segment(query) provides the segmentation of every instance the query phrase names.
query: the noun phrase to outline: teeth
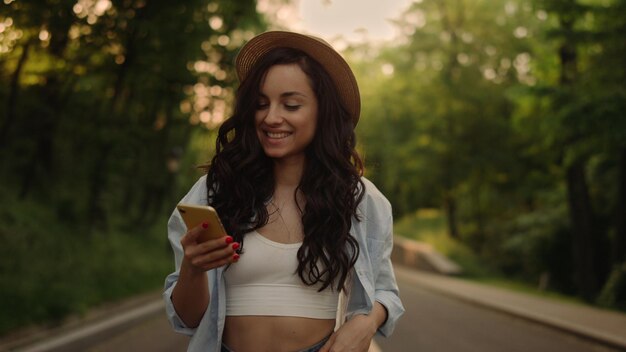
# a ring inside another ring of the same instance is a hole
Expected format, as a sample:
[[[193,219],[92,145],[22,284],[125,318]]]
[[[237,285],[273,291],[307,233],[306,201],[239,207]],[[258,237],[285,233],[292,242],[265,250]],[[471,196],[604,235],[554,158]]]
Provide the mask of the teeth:
[[[290,134],[286,132],[266,132],[266,134],[268,137],[278,139],[287,137]]]

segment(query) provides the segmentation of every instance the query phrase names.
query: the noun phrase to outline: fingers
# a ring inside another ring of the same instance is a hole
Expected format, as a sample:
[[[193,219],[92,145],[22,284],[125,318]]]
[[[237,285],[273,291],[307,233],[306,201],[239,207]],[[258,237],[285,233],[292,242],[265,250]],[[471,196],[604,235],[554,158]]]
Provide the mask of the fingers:
[[[185,255],[188,257],[195,257],[202,254],[221,250],[227,247],[232,241],[232,237],[228,236],[224,236],[224,237],[203,242],[199,243],[196,242],[188,244],[187,245],[183,244]]]
[[[322,352],[330,352],[330,350],[336,338],[336,333],[333,333],[329,339],[322,347],[319,351]]]
[[[187,233],[181,239],[181,243],[183,246],[192,244],[197,242],[198,239],[201,233],[207,228],[208,228],[208,222],[205,222],[191,229],[189,229]]]
[[[229,256],[220,259],[204,263],[200,263],[200,261],[196,261],[196,262],[197,263],[192,265],[197,269],[201,271],[206,271],[226,265],[232,263],[236,261],[232,258],[239,255],[235,254],[232,256]]]
[[[194,269],[204,271],[235,262],[240,258],[236,251],[241,244],[234,242],[232,236],[224,236],[220,238],[205,241],[198,243],[199,235],[208,227],[208,223],[203,223],[187,232],[181,239],[181,243],[184,253],[184,260],[188,262]]]
[[[220,266],[215,263],[222,263],[226,264],[239,258],[235,251],[239,248],[239,243],[235,243],[227,244],[223,242],[216,247],[212,244],[206,242],[201,244],[189,251],[190,255],[188,258],[194,266],[203,268]],[[221,241],[219,239],[213,241]]]

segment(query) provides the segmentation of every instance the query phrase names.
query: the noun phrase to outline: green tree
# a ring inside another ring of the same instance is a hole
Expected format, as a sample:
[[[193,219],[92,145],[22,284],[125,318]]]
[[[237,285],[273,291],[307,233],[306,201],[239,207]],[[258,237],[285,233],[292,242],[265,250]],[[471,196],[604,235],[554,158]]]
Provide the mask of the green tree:
[[[264,18],[256,12],[256,1],[215,1],[195,0],[179,2],[136,0],[5,0],[0,7],[0,162],[0,272],[0,334],[24,324],[60,319],[72,312],[80,312],[95,304],[159,287],[166,272],[171,269],[171,253],[167,250],[164,222],[180,195],[198,176],[194,164],[208,160],[211,149],[206,140],[228,112],[226,107],[233,94],[236,77],[233,71],[233,58],[241,44],[266,26]]]
[[[232,3],[228,2],[189,1],[182,3],[137,1],[67,1],[9,2],[0,12],[6,32],[19,33],[15,40],[6,44],[1,70],[11,83],[2,96],[5,107],[0,123],[3,147],[2,156],[6,163],[3,176],[18,189],[22,198],[33,196],[48,198],[71,217],[85,217],[92,226],[107,226],[109,212],[133,213],[136,220],[145,221],[160,213],[163,202],[175,183],[175,176],[166,170],[166,159],[176,150],[186,150],[195,124],[202,122],[213,129],[217,122],[203,117],[207,114],[219,115],[215,112],[232,93],[235,78],[232,69],[234,53],[242,42],[264,26],[253,1]]]
[[[359,130],[368,174],[391,199],[397,216],[422,207],[442,206],[447,216],[450,234],[470,245],[484,258],[508,275],[534,281],[546,273],[550,278],[550,286],[592,300],[601,292],[616,305],[625,301],[623,283],[624,242],[624,182],[625,105],[624,66],[620,61],[624,56],[624,1],[444,1],[415,1],[396,22],[401,34],[396,41],[380,48],[366,45],[351,48],[350,53],[360,80],[365,104]]]
[[[619,165],[624,146],[626,126],[622,117],[625,110],[624,99],[624,65],[605,66],[615,62],[615,55],[623,55],[624,47],[617,38],[624,36],[624,21],[617,13],[625,8],[622,1],[601,2],[555,1],[541,1],[536,6],[550,17],[544,32],[550,43],[555,65],[538,68],[538,73],[542,78],[539,85],[534,91],[538,108],[536,117],[540,130],[537,136],[543,139],[542,144],[549,149],[560,169],[566,190],[571,238],[572,263],[578,292],[588,300],[594,299],[607,279],[612,261],[618,265],[623,258],[624,237],[619,213],[624,200],[619,190],[623,189],[623,174]],[[612,243],[615,249],[612,260],[609,247]]]
[[[487,194],[498,195],[488,189],[505,189],[516,177],[516,166],[510,155],[515,154],[519,144],[514,135],[509,122],[512,103],[506,94],[507,89],[523,80],[528,80],[524,72],[516,72],[515,60],[527,56],[527,29],[519,25],[531,15],[517,3],[493,1],[455,1],[449,2],[423,1],[413,3],[396,22],[403,36],[399,45],[391,45],[378,56],[378,67],[393,67],[393,74],[385,80],[369,78],[373,69],[369,67],[365,87],[372,90],[371,97],[367,102],[375,107],[364,111],[368,126],[361,129],[366,145],[366,154],[380,172],[373,175],[382,185],[392,185],[385,190],[393,197],[413,197],[413,202],[401,202],[400,214],[425,205],[441,204],[447,213],[449,233],[454,237],[459,237],[459,211],[466,218],[473,219],[467,232],[483,233],[488,215],[496,200]],[[377,136],[384,136],[387,147],[368,147]],[[507,12],[505,4],[520,6],[519,10]],[[459,209],[459,199],[471,199]],[[411,194],[428,194],[428,200]],[[410,187],[396,187],[408,182]],[[516,30],[522,34],[514,36]]]

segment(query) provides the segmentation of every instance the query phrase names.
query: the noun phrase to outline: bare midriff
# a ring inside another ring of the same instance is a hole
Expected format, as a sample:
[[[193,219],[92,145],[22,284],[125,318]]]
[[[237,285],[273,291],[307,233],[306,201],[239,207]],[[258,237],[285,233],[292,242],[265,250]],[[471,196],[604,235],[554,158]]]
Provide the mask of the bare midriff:
[[[335,324],[335,319],[317,319],[298,317],[274,316],[226,316],[222,342],[235,352],[262,351],[297,351],[315,344],[333,332]]]

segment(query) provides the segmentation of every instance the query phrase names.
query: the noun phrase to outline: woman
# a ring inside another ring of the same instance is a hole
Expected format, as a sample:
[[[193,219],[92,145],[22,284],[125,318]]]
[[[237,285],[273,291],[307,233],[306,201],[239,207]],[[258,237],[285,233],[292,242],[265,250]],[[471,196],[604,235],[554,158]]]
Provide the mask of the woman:
[[[360,114],[360,96],[354,75],[343,58],[326,43],[316,38],[291,32],[267,32],[252,39],[241,50],[235,62],[240,82],[233,115],[219,129],[216,154],[207,168],[207,174],[196,183],[180,203],[209,204],[216,208],[230,236],[201,243],[196,240],[207,224],[188,230],[176,210],[168,223],[169,238],[175,253],[176,271],[167,277],[164,295],[168,315],[176,331],[192,335],[189,351],[366,351],[376,332],[388,337],[403,310],[390,260],[392,244],[392,220],[390,204],[371,182],[362,177],[363,166],[355,148],[354,129]]]

